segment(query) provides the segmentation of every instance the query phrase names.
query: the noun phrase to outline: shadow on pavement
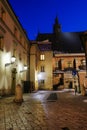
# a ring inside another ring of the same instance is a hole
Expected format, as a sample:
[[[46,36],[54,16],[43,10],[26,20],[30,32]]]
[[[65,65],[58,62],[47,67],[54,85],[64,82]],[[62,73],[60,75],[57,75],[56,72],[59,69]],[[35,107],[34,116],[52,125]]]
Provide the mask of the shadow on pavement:
[[[57,94],[55,93],[51,93],[47,99],[49,102],[49,100],[54,101],[58,99],[57,96]]]

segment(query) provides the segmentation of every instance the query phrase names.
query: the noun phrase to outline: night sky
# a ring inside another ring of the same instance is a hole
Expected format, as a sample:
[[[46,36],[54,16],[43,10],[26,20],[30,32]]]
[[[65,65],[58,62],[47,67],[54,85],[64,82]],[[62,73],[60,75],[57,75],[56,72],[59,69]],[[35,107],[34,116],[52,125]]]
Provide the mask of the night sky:
[[[52,33],[53,29],[52,27],[53,27],[55,17],[58,16],[59,22],[61,25],[63,33],[64,32],[75,32],[87,30],[87,0],[9,0],[15,13],[19,19],[19,20],[23,26],[24,29],[26,30],[30,40],[35,40],[36,37],[38,33],[38,31],[42,33]]]

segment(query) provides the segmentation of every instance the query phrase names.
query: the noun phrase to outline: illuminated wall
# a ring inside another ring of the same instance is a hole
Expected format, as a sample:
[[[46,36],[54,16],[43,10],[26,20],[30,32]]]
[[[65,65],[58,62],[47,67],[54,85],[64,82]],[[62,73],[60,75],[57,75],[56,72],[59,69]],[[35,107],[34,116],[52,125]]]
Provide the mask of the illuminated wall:
[[[60,78],[64,79],[63,80],[63,87],[65,88],[69,88],[70,84],[71,81],[72,83],[72,88],[74,88],[76,83],[77,85],[78,83],[78,87],[80,82],[82,82],[79,80],[81,80],[78,75],[78,74],[75,76],[72,75],[72,69],[71,70],[69,73],[69,68],[73,68],[75,69],[75,67],[77,71],[80,72],[83,65],[84,66],[84,64],[83,64],[84,62],[81,62],[85,60],[85,54],[83,53],[72,53],[70,54],[55,54],[53,58],[53,70],[54,74],[53,79],[53,84],[55,85],[60,83]],[[63,70],[68,70],[66,71],[61,71]],[[62,62],[61,63],[61,64],[58,63]]]
[[[26,74],[27,72],[28,71],[23,69],[25,69],[24,66],[25,65],[29,66],[28,60],[29,46],[29,41],[21,25],[11,8],[9,4],[6,0],[2,0],[4,1],[0,1],[0,34],[0,94],[2,95],[7,94],[14,93],[15,86],[19,83],[22,85],[23,81],[26,81],[28,78]],[[11,60],[12,56],[15,56],[16,60],[12,65]]]
[[[53,79],[52,75],[53,77],[52,72],[52,62],[53,52],[51,51],[40,51],[39,57],[38,68],[38,88],[40,89],[47,90],[51,90],[52,88],[52,83],[53,85],[52,81],[52,77]],[[40,55],[44,54],[42,55],[44,55],[44,60],[42,60],[40,59]]]
[[[33,84],[35,88],[35,90],[41,89],[46,90],[51,90],[52,88],[52,83],[53,85],[52,80],[53,77],[52,72],[52,62],[53,52],[51,51],[44,51],[40,50],[39,45],[38,47],[38,42],[35,41],[33,42],[32,43],[30,55],[30,81],[34,83]]]
[[[38,91],[38,69],[39,55],[40,51],[37,45],[38,44],[33,43],[30,50],[30,77],[31,87],[33,85],[36,91],[37,89]]]

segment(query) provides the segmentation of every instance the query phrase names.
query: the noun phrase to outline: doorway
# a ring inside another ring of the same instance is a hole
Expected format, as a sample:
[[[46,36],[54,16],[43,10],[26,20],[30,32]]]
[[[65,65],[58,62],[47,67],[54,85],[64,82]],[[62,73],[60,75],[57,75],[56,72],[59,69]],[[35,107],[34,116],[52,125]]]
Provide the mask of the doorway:
[[[72,89],[72,81],[70,81],[69,85],[69,89]]]
[[[38,81],[39,87],[38,89],[40,90],[44,90],[45,88],[45,80],[40,80]]]
[[[15,94],[16,81],[16,75],[17,71],[16,68],[13,68],[12,71],[12,79],[11,90],[11,94]]]

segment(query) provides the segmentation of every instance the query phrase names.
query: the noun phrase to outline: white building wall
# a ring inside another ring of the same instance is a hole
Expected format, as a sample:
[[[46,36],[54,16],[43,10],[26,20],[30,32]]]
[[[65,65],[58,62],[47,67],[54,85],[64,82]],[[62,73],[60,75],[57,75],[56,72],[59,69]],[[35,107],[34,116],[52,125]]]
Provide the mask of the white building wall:
[[[21,84],[22,86],[22,81],[26,81],[27,79],[27,74],[26,76],[27,71],[24,71],[24,65],[27,65],[28,67],[28,62],[27,62],[29,42],[23,30],[23,29],[20,24],[17,20],[14,14],[11,10],[10,6],[8,4],[5,0],[1,1],[0,2],[0,9],[3,8],[4,8],[6,15],[6,21],[4,21],[1,17],[1,11],[0,14],[0,36],[3,36],[3,51],[0,47],[0,93],[1,95],[8,94],[12,93],[13,90],[11,90],[16,88],[14,87],[18,84]],[[15,48],[16,49],[15,54],[16,60],[14,64],[11,64],[7,66],[4,66],[8,63],[11,63],[11,57],[13,56],[13,52]],[[20,30],[18,30],[18,34],[16,37],[14,34],[14,25]],[[19,35],[21,34],[23,39],[21,43],[20,40]],[[20,61],[19,55],[21,52],[21,59]],[[14,73],[14,69],[15,67],[15,71]],[[24,42],[25,40],[25,44]],[[12,72],[13,70],[13,74]]]

